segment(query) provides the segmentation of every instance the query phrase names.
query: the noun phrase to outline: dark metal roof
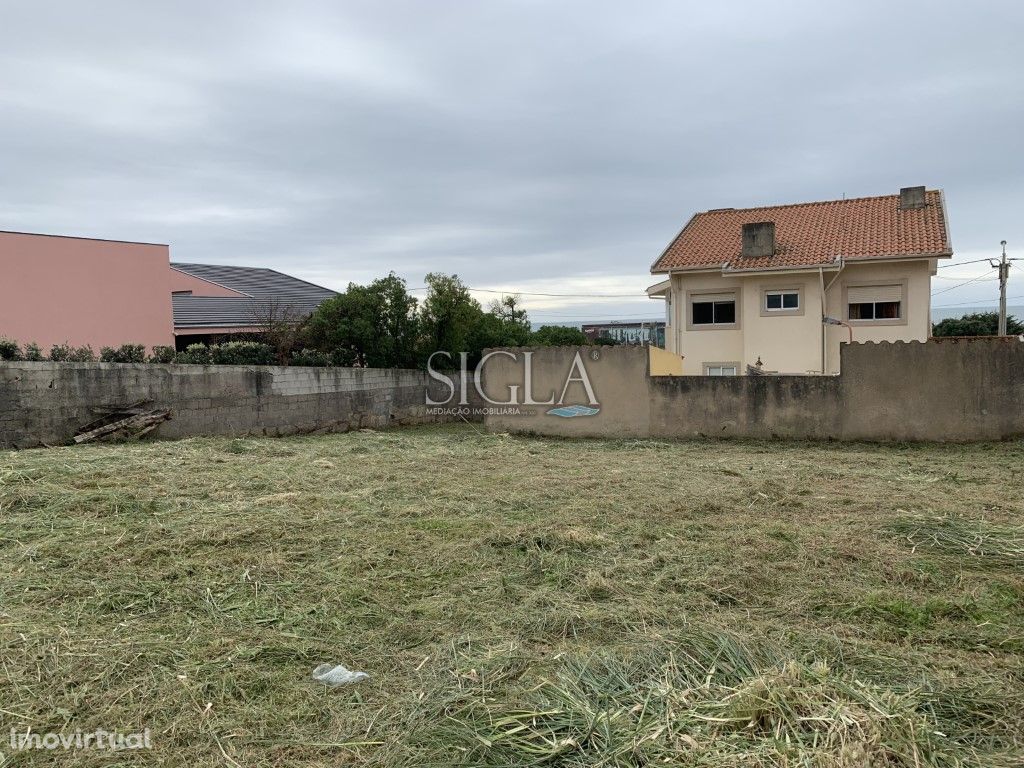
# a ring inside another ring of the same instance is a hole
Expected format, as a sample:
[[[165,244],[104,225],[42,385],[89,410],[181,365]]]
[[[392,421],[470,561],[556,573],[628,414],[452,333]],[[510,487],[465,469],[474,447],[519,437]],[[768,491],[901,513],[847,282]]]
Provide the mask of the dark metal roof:
[[[270,269],[201,264],[171,263],[172,268],[247,295],[247,297],[207,297],[178,294],[172,295],[175,328],[230,327],[252,326],[265,322],[272,316],[276,319],[307,317],[325,299],[335,296],[336,292]]]

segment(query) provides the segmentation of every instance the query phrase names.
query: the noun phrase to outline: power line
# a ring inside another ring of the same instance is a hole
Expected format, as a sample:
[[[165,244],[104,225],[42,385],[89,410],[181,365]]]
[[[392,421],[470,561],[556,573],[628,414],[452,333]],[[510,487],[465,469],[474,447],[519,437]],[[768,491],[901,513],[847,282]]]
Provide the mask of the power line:
[[[527,310],[528,316],[532,319],[544,319],[548,320],[559,319],[594,319],[595,317],[612,318],[645,318],[653,320],[658,319],[652,313],[634,314],[619,314],[611,315],[599,312],[594,312],[586,314],[561,314],[547,315],[534,313]]]
[[[552,293],[529,292],[514,290],[506,290],[490,289],[467,287],[468,291],[510,295],[552,297],[583,298],[632,298],[637,299],[642,297],[646,298],[647,294],[643,292],[624,294],[586,294]],[[409,288],[408,291],[418,291],[429,290],[425,285],[424,287]]]
[[[950,277],[945,276],[941,275],[932,276],[936,279],[947,280],[956,280],[975,279],[979,280],[986,277],[984,274],[979,276],[968,278],[964,276]],[[996,280],[999,278],[987,278],[992,280]]]
[[[932,309],[952,308],[953,307],[969,305],[982,306],[977,304],[976,299],[971,301],[967,301],[937,306],[933,306]],[[1020,296],[1007,297],[1008,301],[1020,299],[1024,299],[1024,295]]]
[[[962,262],[942,264],[937,267],[939,269],[943,269],[966,265],[977,263],[986,262],[991,260],[987,258],[982,258],[984,259],[979,259]]]
[[[943,289],[932,293],[931,296],[935,296],[979,281],[987,278],[987,274],[966,281],[962,283],[952,286]]]

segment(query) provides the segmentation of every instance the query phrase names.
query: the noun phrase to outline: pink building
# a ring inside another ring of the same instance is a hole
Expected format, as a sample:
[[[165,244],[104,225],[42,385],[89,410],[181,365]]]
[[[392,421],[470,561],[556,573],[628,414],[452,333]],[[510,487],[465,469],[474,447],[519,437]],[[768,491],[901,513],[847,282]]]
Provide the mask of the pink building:
[[[140,343],[148,347],[174,344],[172,307],[169,286],[169,247],[165,245],[9,232],[0,232],[0,335],[22,343],[37,342],[46,352],[53,344],[89,345],[98,351],[101,346],[118,346],[124,343]]]
[[[144,345],[148,349],[162,344],[182,348],[189,343],[217,341],[235,334],[258,332],[267,317],[300,319],[309,315],[323,300],[337,293],[270,269],[200,264],[170,264],[169,246],[165,245],[0,231],[0,335],[23,344],[35,341],[46,353],[53,344],[90,345],[96,353],[104,346],[116,347],[128,343]]]

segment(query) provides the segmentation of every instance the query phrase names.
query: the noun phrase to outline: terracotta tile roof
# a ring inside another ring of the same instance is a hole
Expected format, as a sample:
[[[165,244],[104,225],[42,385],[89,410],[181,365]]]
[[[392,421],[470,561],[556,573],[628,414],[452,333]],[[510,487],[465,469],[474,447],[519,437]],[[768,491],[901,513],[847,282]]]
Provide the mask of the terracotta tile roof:
[[[657,273],[677,269],[721,267],[732,269],[758,269],[832,264],[838,256],[852,260],[906,256],[947,255],[951,253],[942,194],[940,190],[928,190],[924,208],[900,210],[898,194],[881,196],[743,209],[717,209],[696,214],[654,264],[651,271]],[[775,255],[755,258],[741,256],[741,225],[763,221],[775,222]]]

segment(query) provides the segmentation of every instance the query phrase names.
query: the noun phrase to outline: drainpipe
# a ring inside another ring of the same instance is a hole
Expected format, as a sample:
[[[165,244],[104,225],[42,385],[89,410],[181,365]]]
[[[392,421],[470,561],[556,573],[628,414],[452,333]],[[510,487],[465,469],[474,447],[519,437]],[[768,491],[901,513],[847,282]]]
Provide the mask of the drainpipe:
[[[684,296],[684,292],[676,292],[674,283],[669,283],[672,290],[672,311],[673,317],[675,349],[674,351],[676,355],[682,355],[681,346],[681,330],[680,325],[682,314],[685,309],[681,306],[685,303]]]
[[[819,266],[820,297],[821,313],[821,371],[822,375],[826,375],[827,334],[826,327],[826,320],[827,314],[826,309],[825,286],[823,274],[823,268]]]
[[[821,332],[821,367],[822,375],[827,375],[827,324],[845,325],[850,333],[850,340],[852,344],[852,327],[842,321],[834,322],[827,315],[827,293],[838,279],[845,266],[844,259],[840,255],[836,260],[839,265],[839,270],[826,287],[824,282],[823,267],[819,267],[821,315],[822,319]]]

